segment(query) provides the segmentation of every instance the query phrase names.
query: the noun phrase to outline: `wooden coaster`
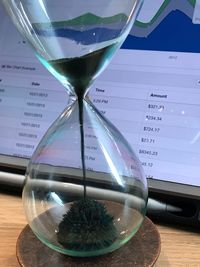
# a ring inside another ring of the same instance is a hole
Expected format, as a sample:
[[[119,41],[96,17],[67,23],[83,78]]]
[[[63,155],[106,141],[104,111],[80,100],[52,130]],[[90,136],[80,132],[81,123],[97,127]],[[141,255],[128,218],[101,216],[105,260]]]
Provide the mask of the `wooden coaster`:
[[[160,236],[158,231],[156,227],[151,220],[146,217],[145,218],[142,225],[138,231],[132,239],[126,244],[119,249],[111,253],[101,256],[86,258],[79,258],[67,256],[59,253],[51,249],[46,246],[40,241],[36,237],[28,225],[23,229],[17,241],[17,245],[16,250],[17,258],[19,262],[22,267],[91,267],[102,267],[106,266],[111,267],[148,267],[153,266],[157,259],[159,255],[160,251]]]

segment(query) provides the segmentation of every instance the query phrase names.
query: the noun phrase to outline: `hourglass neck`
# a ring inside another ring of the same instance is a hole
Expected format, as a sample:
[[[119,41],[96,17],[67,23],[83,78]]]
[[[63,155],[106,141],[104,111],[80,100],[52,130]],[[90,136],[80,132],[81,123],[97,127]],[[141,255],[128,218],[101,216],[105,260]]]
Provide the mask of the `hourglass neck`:
[[[71,105],[76,101],[78,101],[78,103],[83,100],[84,96],[78,97],[74,91],[75,90],[72,91],[73,90],[68,91],[70,90],[67,90],[68,96],[68,100],[67,104],[70,105]]]

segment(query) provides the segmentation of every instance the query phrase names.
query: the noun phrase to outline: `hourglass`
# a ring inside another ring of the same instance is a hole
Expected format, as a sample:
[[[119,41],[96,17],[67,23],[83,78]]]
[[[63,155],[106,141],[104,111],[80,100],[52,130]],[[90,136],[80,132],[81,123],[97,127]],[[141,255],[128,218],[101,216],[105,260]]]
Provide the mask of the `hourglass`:
[[[138,159],[122,135],[94,106],[91,102],[88,94],[90,86],[97,77],[106,67],[117,50],[124,40],[133,24],[142,2],[141,0],[74,0],[70,1],[66,0],[2,0],[17,29],[26,37],[42,64],[63,84],[66,91],[69,95],[69,101],[66,108],[45,134],[33,155],[27,169],[23,195],[24,209],[31,229],[40,240],[50,248],[67,255],[83,257],[101,255],[119,248],[129,240],[138,230],[144,218],[147,199],[147,184]]]

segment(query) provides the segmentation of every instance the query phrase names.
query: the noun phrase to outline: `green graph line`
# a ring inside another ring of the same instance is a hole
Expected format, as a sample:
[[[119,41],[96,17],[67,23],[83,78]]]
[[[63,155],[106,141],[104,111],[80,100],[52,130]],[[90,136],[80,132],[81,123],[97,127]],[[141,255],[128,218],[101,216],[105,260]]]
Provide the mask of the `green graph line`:
[[[155,15],[151,20],[150,22],[146,23],[141,22],[137,20],[136,21],[134,25],[141,28],[146,28],[154,23],[161,14],[171,1],[175,1],[173,0],[165,0],[162,5],[161,5],[159,9]],[[188,3],[194,7],[196,3],[196,0],[188,0]]]
[[[194,7],[195,7],[196,1],[197,0],[188,0],[189,3]]]
[[[120,22],[127,21],[128,17],[124,14],[122,13],[112,16],[103,18],[99,16],[97,16],[91,13],[87,13],[83,15],[82,15],[70,20],[64,21],[59,21],[43,23],[35,23],[32,25],[38,29],[43,29],[54,28],[52,29],[59,28],[63,28],[71,26],[91,25],[110,24]]]
[[[59,21],[43,23],[34,23],[33,26],[34,27],[38,29],[49,29],[53,28],[54,29],[59,28],[63,28],[71,26],[80,26],[84,24],[85,25],[97,25],[110,24],[120,22],[127,21],[127,16],[123,13],[108,17],[102,17],[95,15],[91,13],[87,13],[83,15],[82,15],[70,20],[64,21]],[[175,0],[165,0],[160,7],[153,18],[148,22],[146,23],[136,20],[134,25],[141,28],[146,28],[152,25],[158,18],[169,4],[170,2]],[[197,0],[187,0],[187,1],[191,6],[195,7],[196,1]]]
[[[171,1],[172,0],[165,0],[162,5],[161,5],[159,9],[153,18],[152,18],[150,22],[146,23],[141,22],[136,20],[135,24],[134,25],[138,27],[146,28],[154,23],[161,14],[163,11]]]

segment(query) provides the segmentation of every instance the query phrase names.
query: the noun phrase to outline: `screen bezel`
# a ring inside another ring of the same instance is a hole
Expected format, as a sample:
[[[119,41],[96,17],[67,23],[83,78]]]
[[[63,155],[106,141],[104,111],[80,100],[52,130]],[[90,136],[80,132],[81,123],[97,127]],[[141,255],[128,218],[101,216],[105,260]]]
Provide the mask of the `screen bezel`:
[[[26,168],[28,164],[29,160],[28,158],[21,158],[16,156],[12,156],[0,155],[0,184],[8,185],[9,186],[18,187],[22,188],[24,183]],[[173,196],[190,198],[195,199],[200,199],[200,186],[196,186],[179,183],[174,182],[170,181],[165,181],[157,179],[148,178],[147,180],[148,184],[149,194],[154,193]]]

